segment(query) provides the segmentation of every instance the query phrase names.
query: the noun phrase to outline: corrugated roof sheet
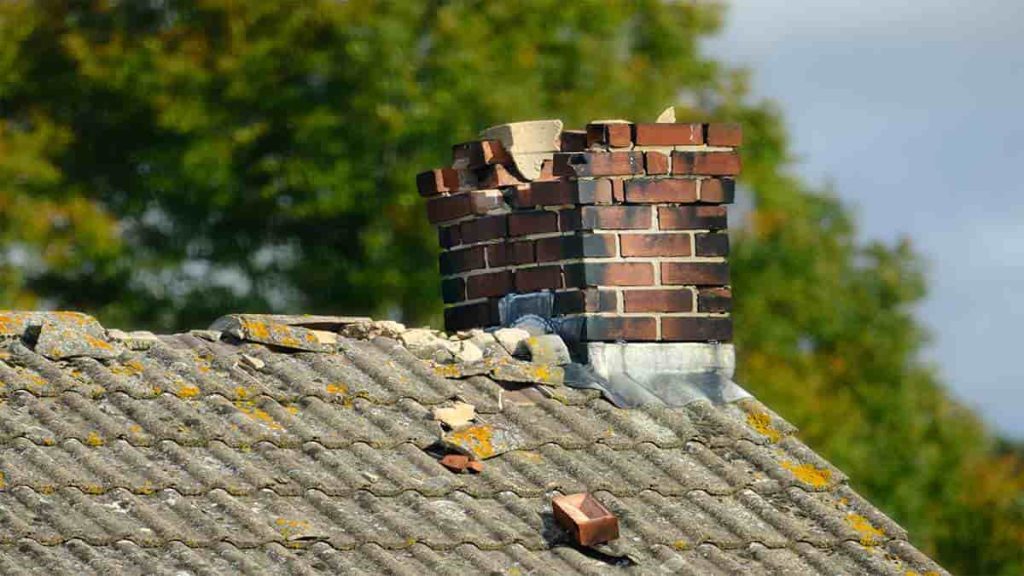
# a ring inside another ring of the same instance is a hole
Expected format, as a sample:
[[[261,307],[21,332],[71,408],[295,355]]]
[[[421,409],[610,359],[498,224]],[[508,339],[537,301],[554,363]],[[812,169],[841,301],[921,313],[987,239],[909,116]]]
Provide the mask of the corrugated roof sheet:
[[[920,574],[943,570],[908,543],[906,532],[849,488],[845,476],[796,439],[793,428],[754,399],[721,406],[702,401],[680,408],[617,409],[593,392],[560,387],[525,402],[510,402],[505,387],[483,376],[449,380],[390,337],[362,340],[340,337],[330,351],[316,352],[242,341],[212,341],[189,334],[161,337],[146,350],[123,349],[115,358],[83,356],[55,359],[38,354],[29,340],[8,338],[0,346],[0,570],[5,574],[97,573],[139,574],[264,573],[596,573],[624,570],[646,573]],[[440,435],[431,409],[457,397],[476,406],[479,422],[512,431],[518,448],[487,460],[482,475],[456,475],[441,467],[432,451]],[[622,536],[608,554],[575,548],[551,517],[551,495],[589,490],[620,518]]]

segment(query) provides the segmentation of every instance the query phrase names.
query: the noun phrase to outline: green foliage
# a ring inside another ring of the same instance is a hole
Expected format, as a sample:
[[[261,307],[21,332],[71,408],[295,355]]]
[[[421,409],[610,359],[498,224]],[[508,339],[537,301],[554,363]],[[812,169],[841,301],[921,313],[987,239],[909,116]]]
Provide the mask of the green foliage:
[[[1021,449],[997,445],[969,411],[955,403],[917,356],[926,338],[911,314],[926,285],[920,263],[908,245],[858,244],[847,210],[829,194],[809,189],[789,172],[788,149],[778,112],[749,100],[743,75],[700,54],[699,41],[719,27],[721,9],[709,4],[644,1],[613,3],[591,1],[455,2],[169,0],[165,2],[0,2],[0,307],[72,307],[96,313],[106,324],[167,329],[201,326],[228,310],[398,314],[412,323],[435,318],[439,307],[435,266],[436,242],[413,186],[414,172],[448,162],[449,145],[497,122],[558,116],[575,126],[597,117],[651,118],[672,101],[682,117],[736,118],[746,126],[744,183],[756,202],[735,243],[736,315],[743,383],[802,429],[804,438],[847,472],[858,489],[909,528],[915,541],[954,570],[969,573],[1024,572]]]

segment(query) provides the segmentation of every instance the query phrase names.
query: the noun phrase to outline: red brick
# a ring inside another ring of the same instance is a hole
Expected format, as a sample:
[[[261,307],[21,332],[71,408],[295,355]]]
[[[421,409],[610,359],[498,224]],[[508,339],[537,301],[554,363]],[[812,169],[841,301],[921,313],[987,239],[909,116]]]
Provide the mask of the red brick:
[[[544,233],[558,232],[558,216],[555,212],[545,211],[536,211],[532,212],[524,212],[509,214],[508,229],[510,236],[519,236]]]
[[[587,140],[587,145],[603,144],[612,147],[627,147],[631,145],[631,125],[627,123],[593,123],[588,125],[586,130]]]
[[[446,330],[450,332],[475,328],[482,328],[496,325],[500,322],[498,308],[498,299],[450,307],[444,310],[445,326]]]
[[[625,181],[625,201],[633,203],[692,203],[697,201],[697,185],[695,180],[690,179],[668,178],[649,179],[645,178],[638,178]]]
[[[652,208],[644,206],[584,206],[580,209],[583,229],[649,229],[652,225]]]
[[[584,263],[566,265],[566,285],[570,287],[611,286],[641,286],[652,285],[654,280],[653,267],[650,262],[613,262],[607,263],[585,262]]]
[[[457,172],[450,168],[442,168],[419,173],[416,178],[417,187],[421,196],[427,197],[456,191],[459,186],[459,178]]]
[[[734,176],[740,173],[741,167],[741,162],[738,154],[734,152],[689,152],[675,151],[672,155],[672,173],[678,175]]]
[[[576,183],[566,180],[552,180],[548,181],[535,181],[526,186],[517,189],[512,193],[513,205],[517,208],[528,208],[536,206],[552,206],[573,204],[576,190]]]
[[[447,275],[454,274],[471,270],[484,268],[484,248],[480,246],[470,248],[443,252],[439,256],[441,275]]]
[[[443,248],[448,248],[461,244],[461,229],[460,225],[453,225],[451,226],[442,226],[438,227],[438,233],[439,245]]]
[[[695,205],[693,206],[659,206],[658,211],[658,221],[660,230],[712,230],[725,229],[727,225],[727,212],[725,206],[707,206]]]
[[[734,123],[713,123],[706,126],[706,140],[708,145],[715,146],[731,146],[733,147],[742,145],[742,126]]]
[[[735,192],[735,181],[731,179],[702,179],[700,185],[700,189],[699,194],[701,202],[706,203],[725,204],[734,202]]]
[[[442,280],[441,285],[442,298],[444,303],[454,303],[464,301],[466,297],[465,281],[461,278],[447,278]]]
[[[453,472],[460,473],[464,471],[469,466],[469,457],[461,454],[448,454],[440,459],[441,465]]]
[[[691,235],[684,233],[675,233],[673,234],[621,234],[619,238],[621,254],[625,257],[660,256],[691,256]]]
[[[665,153],[654,151],[648,151],[644,153],[645,163],[645,170],[648,175],[664,175],[669,173],[669,157]]]
[[[622,179],[615,178],[617,179],[611,179],[612,187],[612,193],[614,202],[621,203],[625,201],[624,196],[624,183]]]
[[[581,212],[580,208],[571,208],[569,209],[563,209],[558,211],[559,223],[559,230],[563,232],[568,232],[580,230],[582,227]]]
[[[643,174],[643,152],[629,151],[608,152],[556,153],[554,157],[553,175],[558,176],[583,177],[592,177],[622,175],[634,175]]]
[[[587,257],[599,258],[604,257],[613,257],[617,255],[614,235],[596,234],[564,236],[545,238],[536,240],[536,258],[538,262],[546,262]]]
[[[720,233],[699,233],[695,235],[695,250],[696,256],[716,257],[717,256],[727,256],[729,252],[729,239],[726,233],[722,232]]]
[[[484,247],[486,252],[487,264],[487,268],[498,268],[506,266],[526,264],[534,262],[533,247],[532,241],[526,241],[524,242],[513,242],[489,244]]]
[[[506,207],[503,195],[499,190],[473,190],[468,193],[470,198],[471,209],[474,214],[483,215],[491,211]]]
[[[573,201],[578,204],[611,204],[613,201],[613,180],[605,178],[600,179],[575,181],[575,185],[576,189]]]
[[[698,290],[698,311],[716,313],[731,311],[732,294],[730,288],[720,287],[714,288],[706,288]]]
[[[506,237],[508,233],[507,215],[503,214],[499,215],[487,216],[464,222],[461,225],[461,237],[464,244],[471,244]]]
[[[699,342],[718,341],[728,341],[732,339],[732,322],[730,317],[661,317],[661,332],[662,340],[669,341]]]
[[[511,164],[511,159],[499,140],[486,140],[461,143],[453,146],[453,164],[462,164],[473,169],[482,168],[488,165],[499,164]]]
[[[513,291],[513,277],[511,271],[506,270],[497,272],[473,275],[466,278],[467,299],[473,299],[485,297],[501,297]]]
[[[693,307],[693,292],[689,289],[660,289],[656,290],[623,290],[623,296],[624,312],[661,312],[665,313],[678,312],[691,312]]]
[[[514,279],[515,291],[521,293],[532,292],[545,289],[549,289],[556,290],[562,287],[561,272],[561,267],[557,265],[552,266],[543,266],[528,268],[521,268],[516,270]]]
[[[472,212],[472,207],[469,195],[464,193],[454,195],[433,197],[427,200],[427,210],[428,220],[432,223],[436,223],[454,220],[470,215]]]
[[[723,262],[662,262],[661,267],[661,283],[665,285],[686,285],[707,286],[724,285],[729,283],[729,268],[727,263]]]
[[[617,312],[617,298],[615,290],[600,290],[593,288],[556,292],[554,302],[554,314],[558,315],[575,314],[590,312]]]
[[[635,124],[635,130],[634,142],[639,146],[701,145],[704,141],[703,126],[699,124],[654,123],[656,124]]]
[[[592,316],[586,318],[584,340],[589,341],[653,341],[657,339],[657,320],[653,317],[624,317]]]
[[[563,130],[560,137],[560,150],[563,152],[583,152],[587,147],[587,132],[582,130]]]
[[[523,241],[519,242],[511,242],[507,243],[507,253],[508,263],[512,265],[528,264],[535,262],[535,247],[533,241]]]

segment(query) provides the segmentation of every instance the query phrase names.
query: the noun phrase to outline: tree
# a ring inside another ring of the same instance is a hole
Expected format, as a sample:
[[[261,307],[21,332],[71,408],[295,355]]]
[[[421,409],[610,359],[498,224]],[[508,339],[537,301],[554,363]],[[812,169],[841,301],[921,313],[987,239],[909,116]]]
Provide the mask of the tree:
[[[89,310],[108,324],[167,329],[201,326],[228,310],[258,310],[395,314],[411,322],[437,319],[436,241],[412,186],[415,171],[448,163],[451,143],[472,138],[481,127],[507,121],[557,116],[576,126],[596,117],[650,118],[673,101],[681,117],[738,119],[747,127],[744,184],[756,206],[737,241],[734,263],[743,383],[803,429],[811,445],[845,468],[858,488],[910,528],[916,540],[954,569],[972,573],[1023,570],[1020,452],[1000,451],[969,411],[953,403],[918,355],[925,338],[910,312],[925,290],[920,263],[907,245],[859,245],[845,208],[826,193],[809,189],[791,174],[779,114],[766,104],[750,102],[741,73],[701,54],[699,41],[719,28],[723,12],[717,5],[646,0],[612,3],[591,1],[459,2],[167,0],[163,2],[51,1],[0,3],[0,306],[50,306]]]

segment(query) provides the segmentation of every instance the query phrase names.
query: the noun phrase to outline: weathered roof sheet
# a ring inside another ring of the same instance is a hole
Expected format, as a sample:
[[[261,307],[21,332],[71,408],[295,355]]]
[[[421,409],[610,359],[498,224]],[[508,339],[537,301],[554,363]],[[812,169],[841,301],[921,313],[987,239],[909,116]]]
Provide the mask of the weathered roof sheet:
[[[943,570],[908,543],[906,532],[850,489],[844,475],[796,439],[793,428],[753,399],[718,406],[701,400],[682,408],[617,409],[595,393],[559,387],[542,394],[516,394],[484,374],[456,380],[386,336],[367,341],[339,336],[335,344],[312,351],[242,340],[210,340],[202,333],[161,337],[147,349],[53,358],[40,353],[32,339],[9,338],[0,343],[0,572],[6,574],[97,573],[141,574],[210,573],[595,573],[622,569],[644,573],[908,574]],[[515,449],[488,459],[481,475],[453,475],[439,464],[434,451],[440,434],[431,409],[457,398],[476,406],[478,423],[514,434]],[[574,548],[551,518],[550,496],[586,490],[591,491],[620,518],[622,536],[606,553]]]

